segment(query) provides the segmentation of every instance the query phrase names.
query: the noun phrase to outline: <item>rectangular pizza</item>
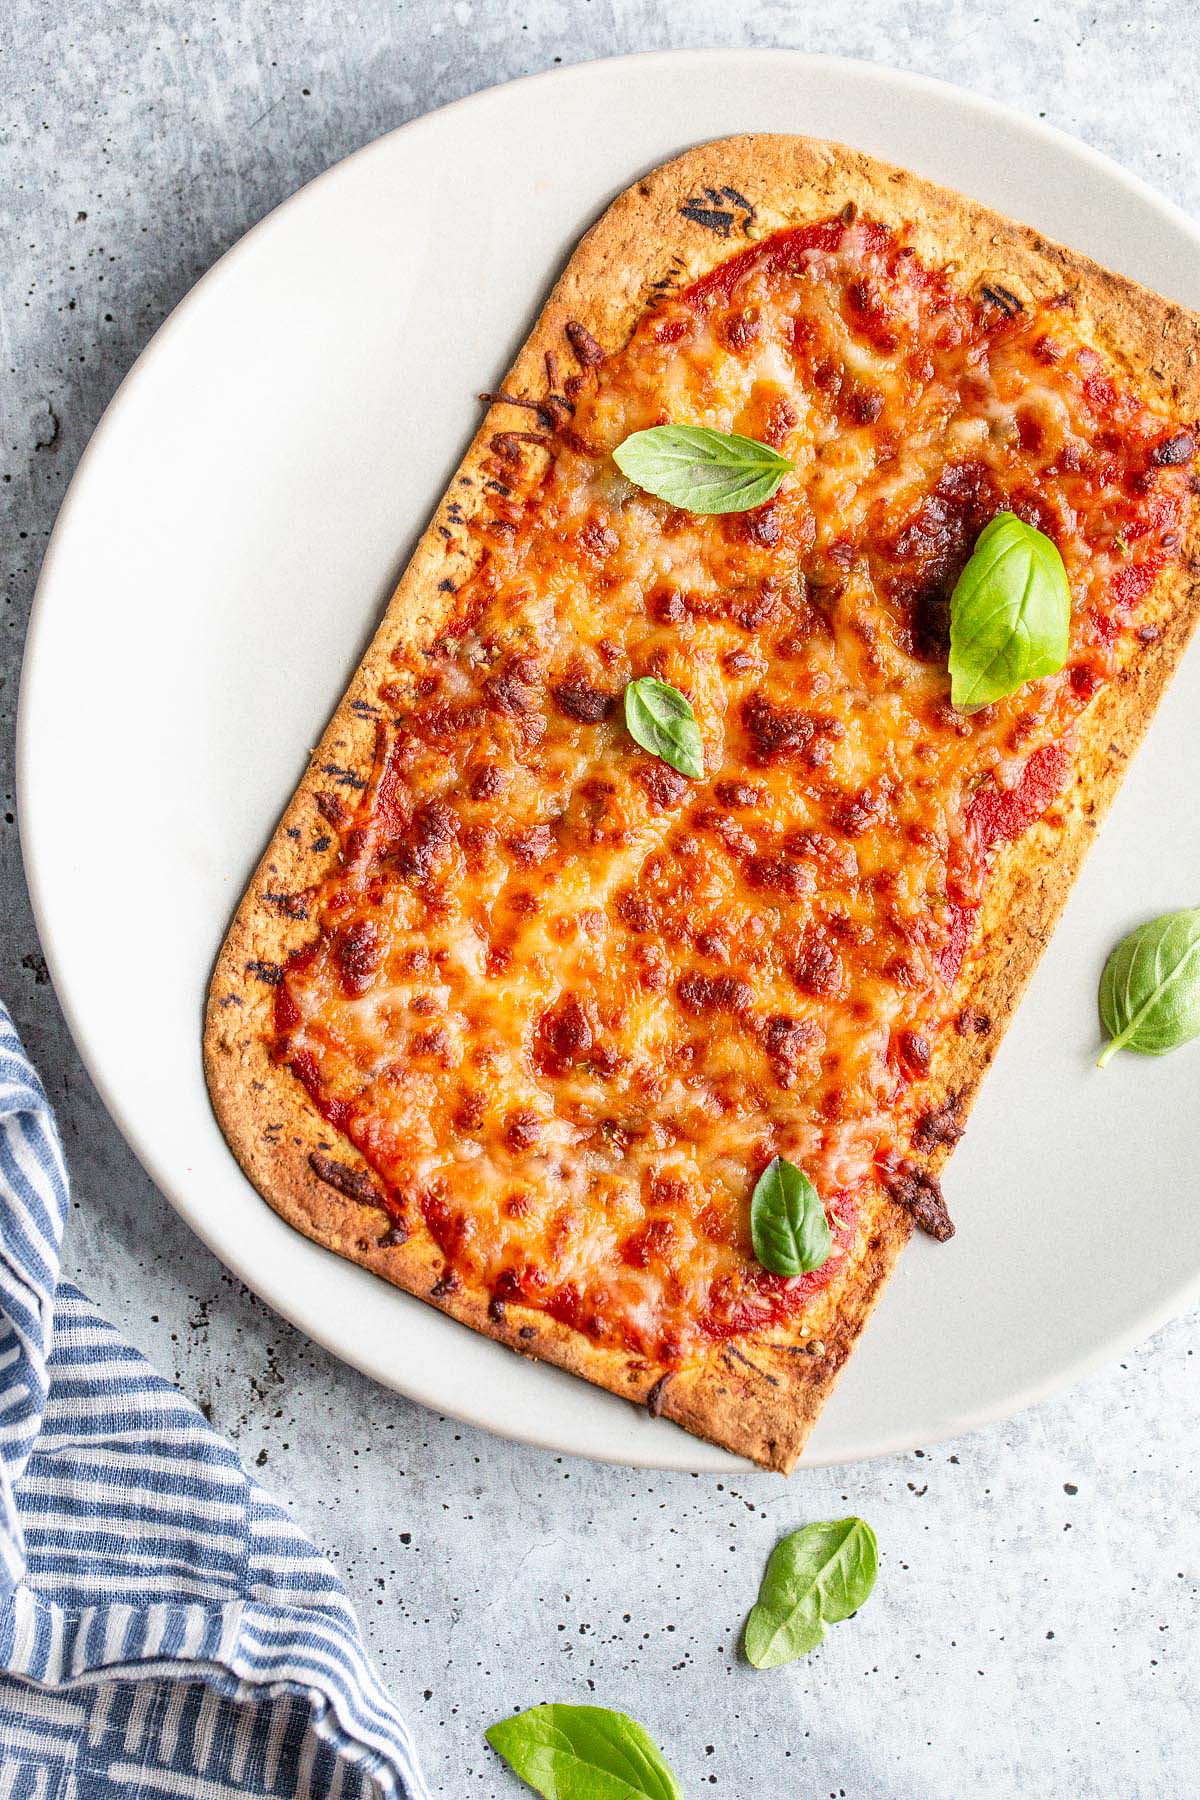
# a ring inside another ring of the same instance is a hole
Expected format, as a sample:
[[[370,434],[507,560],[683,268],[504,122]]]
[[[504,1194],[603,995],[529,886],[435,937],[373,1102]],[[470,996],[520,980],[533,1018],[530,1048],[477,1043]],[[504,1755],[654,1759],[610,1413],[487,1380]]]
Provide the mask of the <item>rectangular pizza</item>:
[[[975,202],[844,147],[798,137],[743,136],[694,148],[621,194],[576,249],[438,508],[241,904],[213,974],[204,1047],[212,1102],[233,1151],[268,1203],[302,1232],[522,1354],[547,1359],[766,1466],[789,1471],[911,1230],[953,1235],[938,1176],[1066,892],[1197,617],[1197,318]]]

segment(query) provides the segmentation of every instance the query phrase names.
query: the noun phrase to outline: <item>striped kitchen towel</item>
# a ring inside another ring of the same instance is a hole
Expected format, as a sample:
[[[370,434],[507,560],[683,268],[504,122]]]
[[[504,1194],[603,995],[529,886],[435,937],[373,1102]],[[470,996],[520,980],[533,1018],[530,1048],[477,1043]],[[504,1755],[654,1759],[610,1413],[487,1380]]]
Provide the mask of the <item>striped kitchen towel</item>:
[[[406,1726],[366,1658],[353,1611],[337,1575],[283,1509],[244,1473],[232,1448],[57,1271],[69,1188],[53,1114],[4,1007],[0,1005],[0,1795],[5,1800],[111,1800],[120,1796],[390,1796],[429,1800]]]

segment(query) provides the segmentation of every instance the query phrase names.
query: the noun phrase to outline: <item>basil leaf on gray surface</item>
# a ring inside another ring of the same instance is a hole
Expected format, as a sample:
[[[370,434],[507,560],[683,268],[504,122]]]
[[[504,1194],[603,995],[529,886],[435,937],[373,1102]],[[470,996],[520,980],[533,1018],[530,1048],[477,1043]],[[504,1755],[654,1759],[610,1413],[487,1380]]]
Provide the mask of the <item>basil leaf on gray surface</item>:
[[[632,433],[612,454],[620,473],[653,495],[683,509],[700,514],[720,514],[747,511],[771,499],[794,464],[787,458],[756,440],[703,427],[665,425]]]
[[[777,1545],[768,1562],[757,1601],[748,1618],[743,1637],[747,1659],[757,1668],[777,1667],[808,1653],[822,1641],[825,1624],[846,1619],[866,1601],[874,1586],[878,1564],[878,1548],[874,1532],[864,1520],[853,1518],[813,1523],[791,1534]]]
[[[650,1736],[634,1719],[618,1711],[586,1705],[548,1704],[534,1707],[491,1726],[485,1733],[487,1741],[528,1785],[547,1800],[682,1800],[682,1791]]]
[[[1200,907],[1164,914],[1137,927],[1112,951],[1104,967],[1099,990],[1100,1018],[1110,1040],[1098,1060],[1101,1068],[1122,1048],[1149,1055],[1161,1055],[1200,1035]]]
[[[644,677],[628,683],[624,695],[625,720],[630,734],[641,747],[693,779],[703,777],[704,769],[701,735],[690,702],[674,687],[653,677]]]
[[[793,1277],[821,1267],[831,1254],[832,1238],[823,1203],[809,1178],[793,1164],[778,1156],[765,1168],[754,1189],[751,1202],[751,1233],[755,1257],[764,1268],[779,1275]]]
[[[1058,672],[1068,654],[1071,599],[1065,570],[1059,550],[1046,535],[1007,512],[998,514],[982,532],[951,596],[950,664],[952,705],[967,713],[1014,693],[1028,681]]]

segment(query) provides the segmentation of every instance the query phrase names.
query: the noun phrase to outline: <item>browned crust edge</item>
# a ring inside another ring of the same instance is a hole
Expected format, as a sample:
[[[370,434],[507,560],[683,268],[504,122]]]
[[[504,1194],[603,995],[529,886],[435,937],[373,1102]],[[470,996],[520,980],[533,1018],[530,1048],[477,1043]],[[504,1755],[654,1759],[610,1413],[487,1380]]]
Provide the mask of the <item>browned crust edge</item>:
[[[866,1210],[849,1268],[805,1315],[806,1339],[781,1331],[748,1347],[715,1346],[707,1358],[674,1374],[596,1344],[542,1313],[509,1303],[497,1317],[482,1294],[441,1286],[442,1260],[432,1241],[387,1242],[387,1214],[316,1177],[308,1159],[316,1151],[369,1182],[367,1164],[318,1116],[298,1080],[272,1061],[266,1041],[273,996],[272,973],[310,933],[278,900],[318,881],[339,854],[317,805],[320,792],[361,782],[374,756],[374,695],[393,644],[430,642],[452,603],[438,583],[459,584],[474,564],[464,521],[484,504],[482,468],[494,433],[513,426],[512,408],[491,406],[417,549],[239,907],[215,967],[208,1004],[203,1058],[216,1117],[243,1169],[273,1208],[300,1231],[511,1348],[553,1362],[768,1467],[790,1471],[911,1230],[910,1216],[881,1192]],[[988,279],[1032,300],[1068,292],[1085,333],[1147,398],[1188,419],[1200,411],[1199,320],[1182,308],[968,199],[845,147],[799,137],[743,136],[701,145],[646,176],[618,197],[573,253],[503,387],[510,393],[541,395],[546,350],[567,356],[566,321],[578,321],[609,351],[622,345],[640,314],[666,286],[685,286],[757,234],[829,216],[851,201],[863,212],[906,230],[920,255],[970,289]],[[964,1119],[1101,820],[1197,621],[1200,586],[1188,570],[1200,551],[1200,523],[1193,523],[1181,568],[1161,583],[1146,611],[1164,630],[1125,679],[1102,692],[1080,727],[1071,788],[1053,814],[997,859],[973,953],[959,978],[962,1006],[991,1021],[987,1034],[947,1035],[935,1046],[930,1105],[952,1097]],[[728,224],[701,223],[707,194],[727,194]],[[950,1148],[942,1144],[923,1163],[935,1173]]]

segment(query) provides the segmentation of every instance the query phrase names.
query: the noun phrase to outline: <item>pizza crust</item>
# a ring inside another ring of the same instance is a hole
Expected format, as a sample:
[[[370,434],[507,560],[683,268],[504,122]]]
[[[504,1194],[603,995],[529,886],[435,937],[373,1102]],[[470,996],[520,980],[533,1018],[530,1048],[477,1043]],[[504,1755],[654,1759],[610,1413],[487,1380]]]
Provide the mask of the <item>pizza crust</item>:
[[[375,760],[376,696],[394,644],[431,642],[453,605],[441,582],[458,587],[476,565],[465,521],[481,509],[492,436],[513,426],[513,409],[500,400],[490,407],[394,594],[382,622],[247,890],[216,963],[206,1012],[205,1069],[217,1119],[242,1167],[271,1206],[300,1231],[510,1348],[555,1363],[769,1468],[790,1471],[911,1230],[911,1215],[880,1189],[866,1205],[846,1271],[816,1297],[801,1320],[747,1346],[716,1344],[703,1359],[676,1372],[601,1346],[535,1309],[446,1286],[441,1252],[427,1235],[392,1243],[385,1208],[355,1196],[372,1192],[375,1178],[358,1152],[319,1116],[299,1081],[271,1058],[270,1038],[277,971],[312,932],[282,900],[318,882],[340,854],[320,797],[359,791]],[[571,366],[570,321],[583,326],[608,352],[622,346],[642,312],[664,291],[686,286],[755,237],[829,216],[848,205],[903,231],[925,262],[948,268],[968,291],[987,281],[1034,301],[1068,293],[1077,324],[1141,394],[1187,420],[1200,412],[1200,319],[1179,307],[963,197],[847,148],[798,137],[740,136],[695,148],[643,178],[614,202],[572,255],[502,390],[540,397],[547,350]],[[1159,582],[1143,613],[1164,631],[1128,674],[1103,690],[1080,724],[1070,787],[1049,815],[996,857],[972,954],[958,977],[962,1007],[990,1028],[937,1040],[928,1086],[930,1107],[951,1102],[961,1123],[1068,894],[1072,880],[1194,627],[1200,607],[1200,523],[1193,521],[1180,566]],[[913,1163],[935,1174],[950,1151],[944,1142]],[[312,1156],[338,1165],[338,1187],[314,1173]]]

